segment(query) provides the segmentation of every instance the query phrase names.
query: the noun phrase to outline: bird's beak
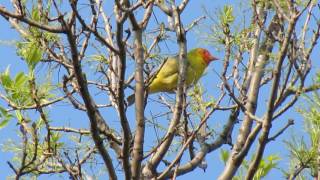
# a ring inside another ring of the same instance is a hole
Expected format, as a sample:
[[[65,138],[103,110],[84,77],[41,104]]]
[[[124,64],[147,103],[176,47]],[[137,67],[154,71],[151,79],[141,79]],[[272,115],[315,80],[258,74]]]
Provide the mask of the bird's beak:
[[[213,61],[218,60],[218,58],[214,56],[210,55],[208,59],[210,60],[208,61]]]

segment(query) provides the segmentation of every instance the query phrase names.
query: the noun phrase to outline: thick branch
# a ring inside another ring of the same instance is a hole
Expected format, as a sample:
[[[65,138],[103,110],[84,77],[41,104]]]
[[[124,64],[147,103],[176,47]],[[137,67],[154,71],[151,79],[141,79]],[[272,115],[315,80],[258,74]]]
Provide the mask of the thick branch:
[[[271,126],[272,118],[274,111],[275,101],[277,97],[277,93],[280,80],[281,76],[281,70],[283,63],[284,59],[285,59],[289,44],[295,25],[296,21],[294,19],[290,19],[288,28],[285,39],[282,45],[281,46],[280,51],[278,57],[278,62],[276,66],[276,68],[273,73],[274,75],[274,81],[273,81],[269,99],[268,106],[263,124],[263,126],[262,133],[259,140],[259,145],[254,159],[251,163],[249,167],[247,176],[246,177],[248,180],[253,178],[256,171],[257,171],[259,163],[262,158],[264,151],[265,148],[268,141],[268,137]]]
[[[173,176],[175,172],[177,176],[185,174],[192,171],[200,164],[207,154],[217,149],[223,145],[229,143],[228,140],[229,137],[232,132],[235,123],[239,114],[239,110],[240,108],[238,107],[232,111],[228,120],[223,130],[215,141],[209,144],[206,143],[202,146],[200,151],[194,156],[192,160],[183,165],[180,165],[176,170],[172,170],[163,177],[165,178],[169,178]]]
[[[82,71],[81,65],[79,61],[79,55],[76,44],[76,40],[74,39],[74,35],[72,31],[72,28],[64,22],[62,22],[65,27],[67,30],[67,36],[70,47],[72,58],[72,62],[74,69],[76,79],[79,86],[79,89],[85,105],[87,110],[87,114],[90,120],[91,130],[92,137],[98,150],[101,155],[108,170],[109,174],[109,178],[113,180],[117,179],[117,178],[114,167],[113,166],[112,160],[109,154],[103,144],[103,141],[99,135],[99,128],[98,128],[100,124],[105,124],[104,120],[101,115],[89,92],[88,85],[87,87],[87,82]]]
[[[144,107],[144,79],[143,72],[144,60],[143,53],[144,55],[142,44],[142,33],[141,29],[139,29],[135,31],[135,58],[136,62],[135,79],[136,83],[135,90],[135,102],[136,124],[136,131],[134,139],[133,151],[132,168],[132,179],[139,179],[141,170],[141,164],[143,157],[144,134],[145,132]]]
[[[263,76],[265,72],[265,67],[269,58],[269,56],[272,51],[273,47],[274,39],[267,36],[263,42],[259,49],[261,53],[257,57],[255,65],[252,65],[248,71],[252,71],[252,77],[248,83],[249,89],[247,94],[248,98],[246,105],[246,109],[250,114],[255,115],[256,108],[257,106],[260,88],[261,81]],[[220,175],[219,180],[227,180],[231,179],[236,172],[240,165],[243,159],[246,155],[252,143],[251,139],[248,137],[256,138],[256,133],[252,136],[249,134],[252,134],[251,130],[252,128],[253,120],[250,116],[246,115],[240,129],[240,132],[238,136],[237,141],[234,147],[231,155],[228,160],[225,168],[222,174]],[[278,23],[278,18],[276,14],[272,20],[267,30],[271,33],[273,32],[277,34],[279,30]],[[264,17],[263,11],[261,8],[259,15],[260,16]],[[257,26],[258,29],[260,29],[258,32],[262,30],[260,26]],[[253,54],[258,50],[252,50]],[[260,35],[257,35],[256,38],[260,38]],[[250,61],[255,61],[255,59],[250,59]],[[261,128],[255,128],[259,131]],[[255,58],[254,54],[252,56],[250,57]],[[247,143],[249,139],[251,143]],[[260,126],[259,124],[256,126]],[[256,41],[259,42],[259,40]]]
[[[120,119],[120,123],[122,128],[123,137],[122,156],[123,167],[125,174],[125,176],[127,180],[131,179],[131,170],[129,158],[130,158],[130,145],[132,137],[131,131],[126,114],[125,106],[124,101],[124,86],[125,80],[126,58],[126,54],[125,43],[123,40],[123,25],[124,21],[118,19],[117,25],[117,30],[116,38],[119,50],[119,63],[117,69],[119,81],[119,83],[116,89],[117,101],[117,108]]]

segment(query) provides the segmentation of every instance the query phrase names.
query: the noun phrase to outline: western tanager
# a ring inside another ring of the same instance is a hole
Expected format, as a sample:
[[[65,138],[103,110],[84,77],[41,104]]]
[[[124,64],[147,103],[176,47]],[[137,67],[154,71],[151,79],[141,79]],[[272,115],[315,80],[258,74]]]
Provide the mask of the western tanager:
[[[169,57],[160,69],[156,72],[155,76],[151,81],[148,87],[147,86],[149,94],[160,92],[173,92],[177,89],[178,75],[179,69],[178,56],[173,57]],[[188,87],[192,85],[198,81],[211,61],[219,59],[213,56],[212,56],[208,50],[201,48],[195,48],[188,52],[186,60],[187,62],[186,83]],[[128,97],[128,104],[131,105],[134,101],[134,94]]]

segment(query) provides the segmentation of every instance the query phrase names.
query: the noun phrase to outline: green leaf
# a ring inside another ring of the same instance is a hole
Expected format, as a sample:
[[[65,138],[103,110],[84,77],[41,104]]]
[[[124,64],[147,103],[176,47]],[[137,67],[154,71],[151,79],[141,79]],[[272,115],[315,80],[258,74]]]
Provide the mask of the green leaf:
[[[104,55],[98,54],[94,55],[93,55],[89,58],[92,60],[102,62],[106,64],[108,64],[108,60],[107,59]]]
[[[4,128],[6,125],[7,127],[7,125],[10,120],[11,119],[5,119],[1,121],[0,122],[0,129]]]
[[[40,129],[45,123],[41,117],[40,117],[38,121],[36,123],[36,128],[39,129]]]
[[[224,26],[228,25],[234,22],[235,18],[233,14],[233,7],[229,5],[225,5],[227,6],[224,6],[222,14],[220,16],[223,27]]]
[[[17,74],[14,81],[15,81],[15,86],[18,87],[22,87],[27,82],[28,78],[23,72],[21,72]]]
[[[17,54],[23,58],[26,62],[30,70],[33,70],[39,61],[42,59],[43,51],[41,48],[41,45],[37,39],[37,38],[30,36],[32,37],[28,37],[28,41],[22,42],[17,43]],[[31,33],[34,34],[36,34],[36,32]]]
[[[229,152],[226,150],[221,150],[220,152],[220,156],[223,162],[226,163],[229,157]]]
[[[0,81],[4,88],[7,89],[11,87],[12,87],[12,83],[13,83],[10,77],[10,67],[8,66],[4,72],[0,74]]]
[[[29,48],[29,52],[26,57],[26,61],[29,67],[29,68],[33,70],[38,62],[41,60],[42,56],[42,50],[36,45],[39,43],[32,43],[30,47]]]
[[[0,117],[3,117],[1,115],[3,115],[7,114],[7,112],[4,108],[0,107],[0,113]]]
[[[23,117],[20,111],[16,111],[16,117],[19,123],[21,123],[23,121]]]
[[[0,129],[4,128],[12,118],[13,117],[9,112],[8,114],[7,110],[1,107],[0,108]]]
[[[31,14],[32,19],[36,21],[40,21],[40,17],[39,10],[36,8],[32,8],[32,16]]]

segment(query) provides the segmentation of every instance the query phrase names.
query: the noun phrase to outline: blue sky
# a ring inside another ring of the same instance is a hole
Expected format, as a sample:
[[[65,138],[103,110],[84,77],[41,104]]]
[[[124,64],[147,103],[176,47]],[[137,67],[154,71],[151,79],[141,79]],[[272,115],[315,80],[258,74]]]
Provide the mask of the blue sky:
[[[27,66],[16,54],[14,42],[20,39],[18,35],[1,16],[0,21],[1,26],[0,31],[0,71],[4,71],[9,65],[12,77],[18,72],[22,71],[27,72]],[[274,154],[281,156],[280,167],[287,169],[288,165],[288,153],[282,140],[288,140],[293,131],[296,134],[302,135],[302,117],[296,113],[293,109],[277,120],[273,125],[271,135],[286,124],[287,119],[291,118],[295,119],[295,125],[292,127],[274,142],[269,143],[265,155]],[[214,14],[216,14],[218,9],[225,4],[235,5],[240,1],[223,1],[199,0],[190,2],[182,16],[182,21],[186,24],[191,23],[194,19],[204,15],[203,6]],[[55,109],[50,111],[50,118],[55,119],[53,123],[57,125],[70,124],[74,127],[88,127],[88,120],[83,112],[72,110],[65,111],[66,106],[61,104]],[[223,164],[219,157],[220,149],[207,156],[208,167],[206,172],[198,168],[192,172],[177,179],[185,179],[185,180],[198,178],[205,179],[216,179],[223,169]],[[215,72],[219,72],[222,68],[222,61],[213,63],[208,67],[206,76],[201,79],[201,83],[207,88],[208,95],[216,98],[220,95],[217,86],[219,80]],[[190,31],[187,36],[188,48],[199,47],[199,46],[208,48],[214,55],[222,59],[224,55],[223,49],[217,52],[217,48],[209,45],[204,45],[203,41],[197,31]],[[16,121],[12,120],[6,128],[0,130],[0,145],[2,146],[9,139],[18,140]],[[6,161],[11,160],[14,154],[0,151],[0,180],[13,173],[11,169],[7,165]],[[227,114],[220,112],[211,117],[209,121],[216,122],[216,127],[221,127]],[[107,110],[102,112],[104,116],[108,118],[112,122],[117,123],[117,115],[112,111]],[[275,169],[268,177],[268,179],[283,179],[281,171]],[[169,53],[176,53],[177,47],[174,42],[167,42],[169,49],[165,50]],[[264,89],[260,95],[260,103],[267,103],[263,100],[268,96],[268,90]],[[146,115],[150,115],[150,112],[158,110],[153,103],[146,108]],[[134,122],[133,107],[128,112],[128,116],[132,123]],[[43,176],[38,179],[57,179],[57,177]],[[0,2],[0,5],[7,5],[9,1]],[[235,13],[242,13],[239,8],[235,8]],[[133,63],[128,62],[128,68],[133,68]],[[155,19],[151,19],[151,25],[156,25]],[[317,54],[313,54],[312,58],[319,57],[319,50]],[[43,73],[47,67],[42,67],[39,71]],[[205,24],[210,23],[209,19],[201,22]],[[106,97],[101,97],[100,102],[106,101]],[[159,17],[158,21],[166,21],[163,17]],[[258,109],[258,114],[264,112],[263,109]],[[154,140],[149,137],[146,141],[152,142]],[[318,69],[319,64],[315,64],[314,69]],[[227,146],[223,146],[223,149],[231,149]],[[62,175],[60,179],[69,179]],[[0,101],[0,105],[4,106],[3,101]],[[148,127],[146,134],[151,131]],[[156,96],[151,96],[151,98],[156,99]],[[236,125],[235,129],[239,128],[239,125]],[[165,47],[163,43],[161,47]]]

